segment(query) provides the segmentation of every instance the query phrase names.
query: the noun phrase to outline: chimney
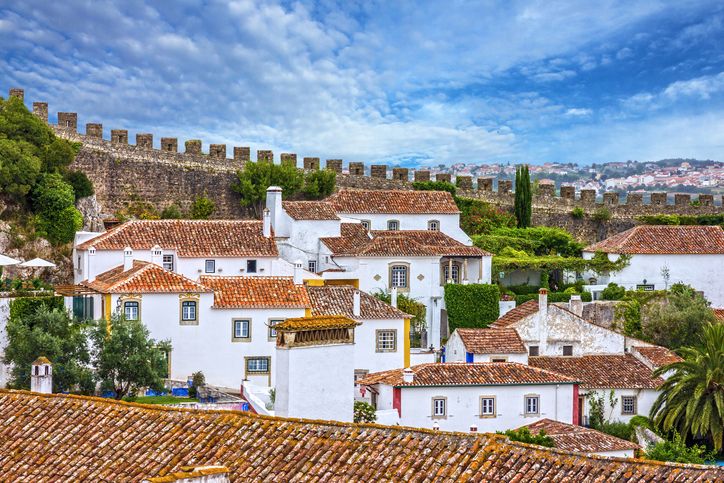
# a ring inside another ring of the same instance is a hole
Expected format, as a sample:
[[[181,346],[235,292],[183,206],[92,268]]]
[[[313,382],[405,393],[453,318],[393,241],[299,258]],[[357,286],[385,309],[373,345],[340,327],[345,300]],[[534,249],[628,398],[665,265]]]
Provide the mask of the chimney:
[[[88,282],[93,282],[96,277],[96,272],[94,264],[96,251],[95,247],[90,247],[87,252],[86,263],[87,270],[86,271],[86,278]]]
[[[268,208],[264,208],[263,213],[263,235],[266,239],[271,237],[271,220],[270,211]]]
[[[36,359],[31,365],[31,391],[46,394],[52,394],[52,363],[46,358],[42,356]]]
[[[398,288],[394,286],[391,290],[391,306],[397,308],[398,304]]]
[[[282,188],[277,186],[270,186],[266,192],[266,207],[270,212],[270,216],[271,226],[279,237],[281,231],[282,206]]]
[[[583,305],[582,300],[580,295],[571,295],[569,303],[569,307],[570,311],[574,313],[581,318],[583,311]]]
[[[547,316],[548,308],[548,290],[542,287],[539,291],[539,303],[538,320],[539,342],[539,347],[540,355],[547,355],[547,324],[548,320]]]
[[[403,370],[403,382],[406,383],[413,383],[414,381],[414,373],[411,368],[408,367]]]
[[[359,290],[354,290],[353,297],[353,316],[356,317],[360,317],[361,313],[361,295]]]
[[[128,247],[127,246],[124,250],[124,272],[130,270],[133,266],[133,252],[132,248]]]
[[[438,431],[440,428],[439,424],[436,420],[433,424],[432,428],[434,431]]]
[[[477,425],[474,425],[474,424],[470,426],[470,432],[473,433],[477,433],[478,429]]]
[[[162,266],[163,264],[163,253],[161,248],[159,245],[155,245],[151,250],[151,262],[156,265]]]
[[[294,264],[293,280],[295,285],[299,285],[303,284],[303,268],[302,270],[303,263],[301,260],[297,260]]]

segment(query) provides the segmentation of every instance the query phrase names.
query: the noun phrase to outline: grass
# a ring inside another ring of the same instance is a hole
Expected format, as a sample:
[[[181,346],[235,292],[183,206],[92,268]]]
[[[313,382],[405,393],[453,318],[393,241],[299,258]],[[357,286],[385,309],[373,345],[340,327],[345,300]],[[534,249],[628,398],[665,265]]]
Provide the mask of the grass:
[[[144,404],[173,404],[194,402],[198,402],[198,399],[194,398],[183,397],[165,396],[144,396],[142,397],[137,397],[133,402]]]

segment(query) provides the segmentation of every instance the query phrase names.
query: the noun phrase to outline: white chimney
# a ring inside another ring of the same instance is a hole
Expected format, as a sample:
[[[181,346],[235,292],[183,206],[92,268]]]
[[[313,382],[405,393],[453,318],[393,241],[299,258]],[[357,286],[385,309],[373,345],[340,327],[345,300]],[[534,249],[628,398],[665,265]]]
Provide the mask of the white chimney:
[[[159,245],[155,245],[151,250],[151,262],[156,265],[162,266],[163,262],[163,253],[161,248]]]
[[[130,270],[133,266],[133,252],[132,248],[128,247],[127,247],[125,248],[124,249],[124,271],[126,271]]]
[[[271,226],[277,234],[277,236],[280,236],[281,226],[280,228],[282,213],[282,188],[277,186],[270,186],[266,192],[266,207],[270,212],[270,218]]]
[[[569,307],[570,311],[581,317],[583,312],[583,303],[580,295],[571,295],[569,303]]]
[[[40,356],[31,365],[31,391],[46,394],[52,394],[52,364],[47,358]]]
[[[546,355],[547,351],[547,324],[548,320],[547,316],[548,308],[548,290],[542,287],[539,291],[539,304],[538,319],[539,341],[539,347],[540,355]]]
[[[263,235],[266,239],[271,237],[271,218],[270,211],[268,208],[264,208],[263,213]]]
[[[303,284],[303,263],[301,260],[297,260],[294,264],[293,280],[295,285],[299,285]]]
[[[398,302],[398,288],[396,287],[392,287],[391,292],[391,306],[397,308]]]
[[[413,383],[414,381],[414,373],[411,368],[408,367],[403,370],[403,382],[406,383]]]
[[[470,426],[470,432],[473,433],[477,433],[478,429],[477,425],[474,425],[474,424]]]
[[[361,295],[359,290],[354,290],[353,297],[353,316],[358,318],[361,314]]]
[[[96,251],[95,247],[90,247],[87,252],[86,261],[87,266],[86,274],[86,278],[89,282],[93,282],[96,277],[96,272],[94,264]]]
[[[433,424],[432,430],[433,429],[435,431],[439,430],[440,428],[439,424],[436,420]]]

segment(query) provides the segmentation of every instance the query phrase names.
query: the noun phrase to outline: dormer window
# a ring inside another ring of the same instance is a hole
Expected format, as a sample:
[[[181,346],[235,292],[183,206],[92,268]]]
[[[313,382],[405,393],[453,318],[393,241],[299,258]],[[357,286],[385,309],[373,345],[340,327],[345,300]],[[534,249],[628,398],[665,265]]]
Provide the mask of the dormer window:
[[[257,260],[247,260],[246,265],[246,272],[249,273],[256,273],[257,271]]]
[[[216,272],[215,265],[215,260],[206,260],[205,263],[205,273],[214,273]]]
[[[397,220],[388,220],[387,225],[388,232],[389,231],[398,231],[399,229],[399,221]]]
[[[368,232],[371,228],[371,221],[369,220],[361,220],[361,224]]]
[[[170,271],[174,271],[174,255],[172,254],[165,254],[167,255],[163,255],[162,259],[163,263],[163,268],[166,270]]]
[[[428,222],[428,230],[431,231],[440,231],[440,222],[437,220],[431,220],[429,221]]]

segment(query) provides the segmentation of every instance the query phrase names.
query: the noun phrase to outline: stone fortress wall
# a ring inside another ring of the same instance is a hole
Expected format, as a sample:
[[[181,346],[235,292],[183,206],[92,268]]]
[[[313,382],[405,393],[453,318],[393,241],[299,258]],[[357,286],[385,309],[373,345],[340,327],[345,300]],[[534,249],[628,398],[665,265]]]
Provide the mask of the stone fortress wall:
[[[184,151],[180,152],[178,138],[165,137],[160,139],[160,149],[154,148],[152,133],[136,133],[135,144],[130,144],[127,129],[110,129],[110,139],[104,139],[104,126],[99,123],[85,123],[85,134],[79,133],[77,112],[57,112],[58,124],[51,126],[59,136],[84,144],[71,168],[85,171],[94,184],[97,198],[106,213],[111,214],[133,202],[142,201],[150,203],[159,210],[175,202],[186,210],[197,196],[206,195],[217,203],[216,217],[237,217],[246,215],[231,187],[237,172],[245,163],[252,162],[250,147],[236,146],[229,150],[225,144],[210,144],[205,154],[201,139],[186,140],[183,144]],[[668,194],[664,192],[652,193],[646,201],[641,193],[630,193],[623,199],[617,193],[607,192],[598,200],[595,190],[581,190],[578,195],[573,186],[562,185],[557,193],[553,184],[540,184],[533,202],[534,223],[565,227],[586,240],[597,240],[633,226],[638,216],[657,214],[681,214],[692,215],[721,213],[722,209],[712,195]],[[458,194],[492,203],[505,209],[512,207],[514,198],[511,181],[487,177],[474,180],[469,176],[458,176],[453,179],[449,173],[432,175],[429,171],[375,164],[367,166],[360,162],[349,162],[346,171],[342,159],[326,159],[323,165],[319,157],[304,157],[300,161],[296,153],[280,153],[279,162],[296,166],[304,170],[331,169],[338,173],[337,186],[373,189],[412,189],[412,181],[452,181],[458,186]],[[48,123],[48,103],[33,101],[32,108],[35,115]],[[274,153],[269,150],[257,150],[255,162],[274,162]],[[574,218],[570,213],[578,206],[585,212],[584,218]],[[611,218],[604,223],[594,215],[605,210]],[[24,99],[23,89],[10,89],[10,95]]]

